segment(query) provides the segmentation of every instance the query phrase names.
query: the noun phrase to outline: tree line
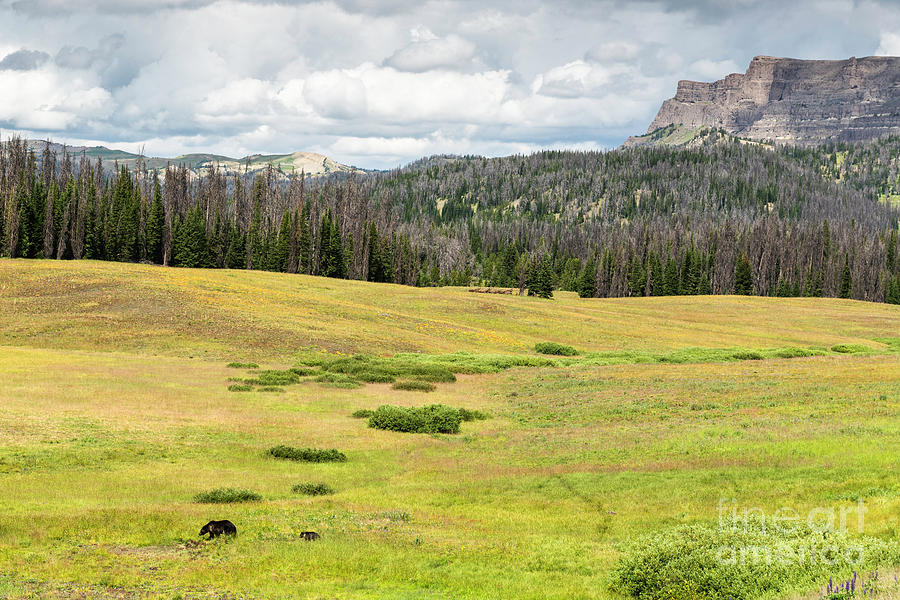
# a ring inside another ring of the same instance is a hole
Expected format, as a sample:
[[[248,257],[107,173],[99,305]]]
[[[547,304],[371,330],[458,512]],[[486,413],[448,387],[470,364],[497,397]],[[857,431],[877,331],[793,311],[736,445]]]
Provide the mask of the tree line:
[[[42,152],[30,151],[25,141],[15,137],[0,145],[0,254],[11,257],[137,261],[188,267],[257,269],[415,285],[480,285],[510,287],[547,297],[556,289],[577,291],[583,297],[743,293],[780,296],[831,296],[900,303],[900,261],[897,236],[898,210],[889,200],[890,184],[876,181],[880,175],[896,178],[892,160],[900,142],[890,139],[848,148],[769,149],[733,141],[711,140],[694,148],[648,148],[601,152],[549,152],[492,159],[477,157],[431,157],[394,171],[315,178],[270,168],[256,177],[212,169],[202,177],[177,164],[162,170],[148,169],[140,160],[133,170],[45,148]],[[883,169],[861,167],[874,156],[886,157]]]

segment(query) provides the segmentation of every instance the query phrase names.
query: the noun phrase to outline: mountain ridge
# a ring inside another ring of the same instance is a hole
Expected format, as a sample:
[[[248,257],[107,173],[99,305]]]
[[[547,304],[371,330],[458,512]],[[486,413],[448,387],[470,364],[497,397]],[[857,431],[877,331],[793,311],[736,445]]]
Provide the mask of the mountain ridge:
[[[809,145],[830,142],[855,142],[900,133],[900,57],[875,56],[840,60],[806,60],[761,55],[754,57],[745,73],[734,73],[714,82],[679,81],[675,97],[665,100],[644,136],[631,137],[625,145],[633,145],[643,137],[670,126],[692,129],[715,128],[746,139],[779,143]]]

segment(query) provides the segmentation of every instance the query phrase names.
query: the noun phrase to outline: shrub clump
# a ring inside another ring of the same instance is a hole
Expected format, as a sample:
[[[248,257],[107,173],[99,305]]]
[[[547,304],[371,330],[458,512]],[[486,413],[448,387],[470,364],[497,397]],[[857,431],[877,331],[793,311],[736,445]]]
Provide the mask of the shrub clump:
[[[435,390],[436,386],[432,383],[426,381],[408,380],[403,381],[397,381],[392,385],[392,389],[398,390],[430,392]]]
[[[481,411],[477,410],[470,410],[463,408],[458,409],[460,415],[463,422],[468,422],[478,420],[485,420],[489,418],[487,414]]]
[[[831,351],[833,352],[846,354],[870,352],[872,349],[868,346],[857,344],[839,344],[831,347]]]
[[[229,488],[219,488],[197,494],[194,498],[194,502],[199,503],[219,504],[224,503],[235,503],[260,501],[263,498],[258,494],[249,490],[237,488]]]
[[[295,367],[288,370],[293,373],[299,377],[302,377],[314,375],[318,373],[318,369],[307,367]]]
[[[802,520],[785,524],[774,519],[751,518],[724,519],[720,524],[685,525],[658,532],[638,541],[624,553],[612,576],[612,589],[631,597],[644,600],[663,598],[675,600],[743,600],[771,595],[801,586],[811,586],[834,575],[896,562],[900,555],[900,545],[870,537],[848,537],[846,533],[812,528]]]
[[[383,358],[364,355],[330,359],[324,362],[322,366],[323,370],[329,373],[344,375],[354,380],[371,383],[390,383],[401,377],[408,379],[433,382],[452,382],[457,381],[455,375],[443,365],[423,363],[404,357]]]
[[[564,356],[574,356],[578,354],[577,350],[574,347],[553,342],[542,342],[535,344],[534,350],[540,354]]]
[[[761,360],[765,357],[759,352],[755,351],[739,351],[732,354],[732,357],[736,360]]]
[[[316,377],[315,381],[332,387],[350,389],[361,387],[362,385],[360,381],[342,374],[326,372]]]
[[[231,368],[252,369],[256,369],[260,366],[256,363],[250,363],[232,362],[227,364],[227,367]]]
[[[246,384],[233,384],[228,386],[228,390],[234,392],[241,392],[252,391],[253,388],[252,385]]]
[[[271,457],[296,461],[320,463],[325,462],[346,462],[347,458],[345,454],[335,449],[296,448],[284,445],[279,445],[269,449],[268,453]]]
[[[290,385],[298,383],[301,380],[299,375],[290,370],[265,370],[258,373],[257,378],[258,384],[266,386],[273,386]]]
[[[292,486],[292,491],[295,493],[312,496],[327,495],[334,494],[335,492],[334,488],[324,483],[300,483]]]
[[[258,389],[257,391],[262,392],[284,392],[284,389],[280,387],[274,386],[266,386]]]
[[[354,418],[370,418],[374,413],[374,411],[370,409],[359,409],[355,411],[350,415]]]
[[[457,409],[444,405],[437,404],[420,407],[414,407],[410,408],[385,405],[379,407],[370,418],[368,424],[371,428],[411,433],[444,433],[453,434],[458,433],[462,419],[460,413]]]

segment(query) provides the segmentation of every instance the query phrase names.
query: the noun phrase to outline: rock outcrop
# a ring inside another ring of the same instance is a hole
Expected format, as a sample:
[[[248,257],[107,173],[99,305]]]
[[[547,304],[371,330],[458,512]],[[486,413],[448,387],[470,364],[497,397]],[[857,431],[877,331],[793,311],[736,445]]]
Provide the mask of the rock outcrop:
[[[647,133],[672,125],[682,125],[688,128],[722,128],[738,136],[781,143],[807,144],[828,141],[856,141],[900,133],[900,57],[871,57],[838,61],[804,60],[758,56],[752,60],[746,73],[729,75],[713,83],[679,81],[676,96],[664,102]]]

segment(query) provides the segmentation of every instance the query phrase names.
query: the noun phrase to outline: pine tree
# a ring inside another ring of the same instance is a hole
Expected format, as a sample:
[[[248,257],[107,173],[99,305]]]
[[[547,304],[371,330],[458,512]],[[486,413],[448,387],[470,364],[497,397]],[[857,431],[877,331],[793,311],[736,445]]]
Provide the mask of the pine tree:
[[[578,282],[578,293],[581,298],[592,298],[596,296],[597,291],[596,268],[596,259],[592,256],[586,263],[580,275]]]
[[[158,176],[155,176],[154,181],[153,198],[149,212],[147,216],[145,241],[146,245],[146,258],[153,263],[162,264],[162,249],[164,218],[165,218],[162,197],[162,192]]]
[[[277,270],[283,272],[289,272],[290,268],[290,256],[291,238],[294,227],[291,212],[286,210],[281,221],[281,225],[274,253],[274,260],[272,266],[272,270]]]
[[[206,267],[209,262],[206,236],[205,221],[199,204],[188,211],[184,219],[177,223],[175,230],[175,238],[173,244],[173,251],[174,265],[182,267]]]
[[[845,259],[842,272],[839,296],[841,298],[848,299],[852,297],[852,276],[849,261],[849,256],[845,254]]]
[[[740,295],[753,295],[753,289],[752,268],[746,255],[742,255],[736,262],[734,274],[735,280],[735,294]]]
[[[680,292],[680,279],[678,271],[678,263],[670,257],[666,262],[664,277],[662,294],[667,296],[674,295],[678,295]]]
[[[886,286],[885,302],[892,304],[900,304],[900,275],[890,278]]]
[[[298,273],[311,273],[311,256],[312,244],[310,230],[310,202],[304,204],[299,226],[300,228],[298,240]]]
[[[532,266],[529,274],[528,289],[528,294],[532,296],[537,296],[543,298],[552,298],[553,294],[553,271],[549,256],[545,256],[541,259],[535,258],[532,263]]]
[[[333,219],[330,211],[326,211],[322,218],[320,229],[320,256],[318,273],[323,276],[340,278],[344,277],[346,272],[345,255],[339,227]]]

